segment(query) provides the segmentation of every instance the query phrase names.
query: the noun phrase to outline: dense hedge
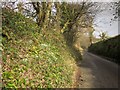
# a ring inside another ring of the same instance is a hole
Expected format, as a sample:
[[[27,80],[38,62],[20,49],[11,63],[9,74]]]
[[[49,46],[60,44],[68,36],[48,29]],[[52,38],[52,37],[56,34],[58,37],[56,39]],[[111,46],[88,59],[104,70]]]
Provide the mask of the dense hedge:
[[[115,62],[119,64],[120,64],[120,54],[119,56],[120,52],[120,35],[117,36],[104,41],[101,41],[91,45],[88,49],[88,51],[96,54],[110,58],[112,59],[108,59]]]

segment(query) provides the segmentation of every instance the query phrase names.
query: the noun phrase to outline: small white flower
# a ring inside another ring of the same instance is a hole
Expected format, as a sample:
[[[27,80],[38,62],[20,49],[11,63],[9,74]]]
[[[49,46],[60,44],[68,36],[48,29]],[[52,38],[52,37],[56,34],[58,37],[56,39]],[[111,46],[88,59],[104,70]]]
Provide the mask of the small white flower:
[[[47,47],[49,45],[45,44],[41,44],[41,46]]]
[[[26,58],[24,59],[22,60],[26,62],[29,60]]]

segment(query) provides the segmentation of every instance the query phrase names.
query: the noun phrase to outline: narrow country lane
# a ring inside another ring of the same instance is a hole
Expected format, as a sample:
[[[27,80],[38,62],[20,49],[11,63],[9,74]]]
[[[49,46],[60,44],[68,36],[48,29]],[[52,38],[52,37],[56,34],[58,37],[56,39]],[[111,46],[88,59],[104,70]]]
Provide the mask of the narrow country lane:
[[[83,60],[80,65],[81,78],[80,83],[80,88],[118,88],[118,65],[102,58],[93,54],[86,52],[85,52],[83,56]]]

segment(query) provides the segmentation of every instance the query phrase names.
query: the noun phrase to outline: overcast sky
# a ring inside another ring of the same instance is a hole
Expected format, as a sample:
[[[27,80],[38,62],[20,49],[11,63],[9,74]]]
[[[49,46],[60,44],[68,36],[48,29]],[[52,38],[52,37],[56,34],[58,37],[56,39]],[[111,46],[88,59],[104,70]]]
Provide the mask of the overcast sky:
[[[112,4],[108,4],[106,7],[106,9],[102,12],[98,13],[94,19],[94,23],[98,25],[96,27],[94,24],[94,29],[97,31],[93,34],[98,37],[99,33],[97,32],[100,31],[107,32],[108,35],[113,37],[114,36],[118,35],[118,20],[117,19],[115,20],[116,21],[110,20],[114,18],[113,13],[115,13],[115,10],[111,10],[113,9],[109,10],[111,5]]]

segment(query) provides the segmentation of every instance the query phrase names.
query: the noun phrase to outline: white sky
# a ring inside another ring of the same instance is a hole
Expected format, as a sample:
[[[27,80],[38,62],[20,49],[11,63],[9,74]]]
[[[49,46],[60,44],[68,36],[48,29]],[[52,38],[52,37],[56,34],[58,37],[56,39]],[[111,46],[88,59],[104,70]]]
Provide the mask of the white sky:
[[[112,18],[113,20],[113,16],[114,10],[110,10],[109,11],[110,7],[109,5],[103,12],[97,14],[94,20],[94,23],[97,23],[97,26],[93,26],[96,31],[94,34],[97,38],[99,34],[98,35],[98,31],[108,32],[107,33],[108,35],[113,37],[114,36],[118,35],[118,22],[117,18],[116,21],[111,21]],[[110,25],[111,23],[111,27]]]

